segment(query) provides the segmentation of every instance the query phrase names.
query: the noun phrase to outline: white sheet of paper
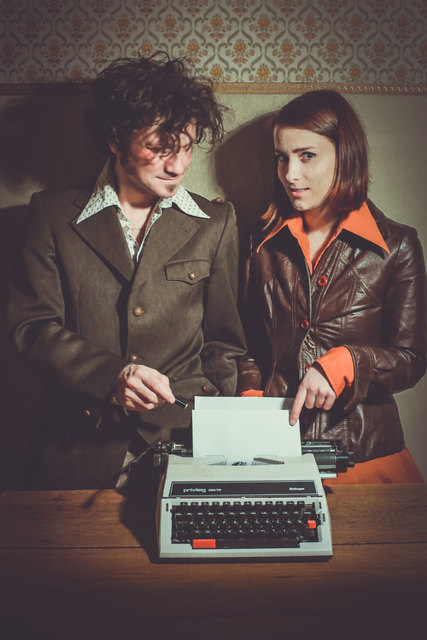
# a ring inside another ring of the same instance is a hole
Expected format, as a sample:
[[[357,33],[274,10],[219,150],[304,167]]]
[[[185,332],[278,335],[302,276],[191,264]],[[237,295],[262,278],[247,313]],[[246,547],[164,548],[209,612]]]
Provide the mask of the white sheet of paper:
[[[276,397],[230,397],[208,396],[196,396],[194,400],[194,410],[264,410],[262,411],[277,409],[275,410],[287,409],[291,409],[294,399],[290,398]]]
[[[254,457],[280,456],[278,457],[301,455],[301,445],[299,423],[293,426],[289,425],[289,416],[292,400],[280,398],[236,397],[196,397],[192,418],[193,440],[193,457],[200,457],[214,455],[224,455],[228,464],[239,461],[251,463]]]

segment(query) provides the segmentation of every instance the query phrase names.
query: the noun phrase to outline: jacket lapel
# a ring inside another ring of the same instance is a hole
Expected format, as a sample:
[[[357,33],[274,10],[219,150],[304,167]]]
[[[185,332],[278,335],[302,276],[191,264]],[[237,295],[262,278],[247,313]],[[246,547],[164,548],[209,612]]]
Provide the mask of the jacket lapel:
[[[172,256],[180,250],[197,231],[199,228],[199,224],[196,219],[184,214],[178,210],[168,208],[163,211],[161,216],[154,224],[150,231],[145,244],[142,250],[141,255],[135,278],[135,284],[139,285],[149,278],[151,274],[163,265],[167,263]]]
[[[130,282],[133,275],[135,266],[126,243],[123,232],[114,207],[107,207],[106,209],[85,219],[77,224],[77,220],[81,212],[71,221],[71,225],[79,236],[114,267],[123,276]],[[82,202],[84,207],[85,202],[81,200],[76,200],[75,204],[82,208]]]

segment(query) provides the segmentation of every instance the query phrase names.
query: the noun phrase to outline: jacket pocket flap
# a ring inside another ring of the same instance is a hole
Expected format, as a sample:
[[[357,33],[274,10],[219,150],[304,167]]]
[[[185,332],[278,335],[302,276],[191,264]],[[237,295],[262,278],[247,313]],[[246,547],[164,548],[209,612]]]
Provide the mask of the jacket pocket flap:
[[[210,275],[210,262],[206,260],[187,260],[168,264],[165,266],[166,280],[186,282],[190,284],[194,284],[207,277]]]

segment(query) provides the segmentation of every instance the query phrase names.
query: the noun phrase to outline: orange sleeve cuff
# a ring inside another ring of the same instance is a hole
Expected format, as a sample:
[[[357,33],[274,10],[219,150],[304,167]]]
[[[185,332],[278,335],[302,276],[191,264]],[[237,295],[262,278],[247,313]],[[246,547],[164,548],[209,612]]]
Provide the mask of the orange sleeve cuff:
[[[262,397],[263,395],[263,391],[261,390],[255,390],[251,389],[243,392],[239,395],[242,397]]]
[[[342,393],[345,388],[351,386],[354,380],[354,367],[352,357],[350,352],[345,346],[339,346],[331,349],[323,356],[315,361],[320,365],[335,393],[337,397]]]

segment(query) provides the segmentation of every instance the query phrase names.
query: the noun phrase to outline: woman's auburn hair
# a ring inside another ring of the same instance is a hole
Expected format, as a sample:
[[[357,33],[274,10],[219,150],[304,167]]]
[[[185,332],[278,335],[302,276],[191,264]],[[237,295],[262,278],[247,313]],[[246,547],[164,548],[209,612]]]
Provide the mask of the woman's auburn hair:
[[[328,206],[342,215],[360,208],[367,198],[369,178],[368,165],[368,146],[364,128],[356,112],[342,95],[332,90],[315,90],[302,94],[285,105],[277,114],[273,121],[273,127],[304,129],[327,137],[334,143],[336,151],[336,167],[334,183],[327,199]],[[272,202],[263,216],[264,228],[279,225],[287,218],[292,208],[290,201],[276,174],[275,189]]]

